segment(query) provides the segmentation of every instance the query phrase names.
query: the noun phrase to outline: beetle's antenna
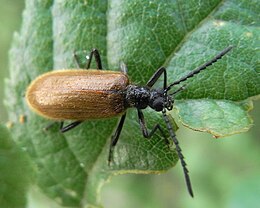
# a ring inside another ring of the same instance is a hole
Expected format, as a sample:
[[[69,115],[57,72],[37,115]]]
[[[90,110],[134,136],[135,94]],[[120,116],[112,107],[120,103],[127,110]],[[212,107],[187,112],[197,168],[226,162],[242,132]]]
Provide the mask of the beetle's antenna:
[[[188,79],[189,78],[193,77],[196,73],[197,74],[208,67],[209,66],[216,62],[220,59],[234,47],[232,46],[230,46],[228,47],[222,51],[212,59],[199,67],[196,69],[192,71],[185,76],[174,82],[168,86],[165,90],[165,92],[169,91],[170,90],[172,86],[176,85]]]
[[[181,91],[185,90],[185,86],[187,85],[184,85],[182,86],[170,94],[168,95],[172,96],[176,94]]]
[[[176,149],[179,159],[180,159],[184,174],[187,187],[189,193],[193,198],[193,192],[191,182],[189,175],[189,171],[188,171],[186,162],[184,160],[184,156],[183,156],[181,148],[180,149],[179,143],[177,139],[171,124],[170,123],[168,116],[166,115],[166,111],[165,108],[162,112],[163,116],[164,119],[167,127],[169,131],[171,137],[176,147]]]

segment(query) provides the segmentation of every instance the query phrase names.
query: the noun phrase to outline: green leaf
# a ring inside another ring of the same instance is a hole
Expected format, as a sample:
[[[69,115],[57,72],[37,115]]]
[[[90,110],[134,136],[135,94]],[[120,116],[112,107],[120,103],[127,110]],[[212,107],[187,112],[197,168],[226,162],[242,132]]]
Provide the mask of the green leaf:
[[[26,88],[32,80],[42,73],[55,69],[75,68],[75,63],[72,57],[74,51],[81,55],[89,53],[92,48],[97,48],[101,53],[104,69],[119,70],[119,64],[121,60],[127,64],[130,78],[134,83],[145,84],[158,67],[163,65],[167,67],[168,83],[175,81],[214,56],[229,45],[233,45],[234,49],[222,59],[201,73],[183,83],[185,89],[175,97],[177,110],[183,123],[191,128],[210,132],[217,136],[224,136],[244,131],[253,124],[248,114],[250,99],[260,93],[260,83],[257,47],[257,38],[259,37],[258,18],[259,5],[257,1],[201,1],[195,0],[186,2],[156,1],[82,1],[69,1],[27,0],[21,31],[15,35],[10,54],[10,77],[6,83],[6,105],[8,109],[10,121],[14,123],[12,130],[14,138],[20,146],[24,146],[37,166],[37,183],[46,195],[63,205],[77,207],[88,205],[98,206],[100,188],[112,175],[126,173],[161,173],[174,166],[178,160],[174,150],[165,145],[164,141],[158,134],[149,140],[143,139],[135,110],[129,110],[119,142],[115,149],[114,163],[107,167],[108,148],[111,136],[116,127],[117,119],[94,121],[89,121],[63,135],[58,132],[58,124],[48,131],[43,130],[50,122],[32,113],[28,107],[24,98]],[[149,130],[157,123],[164,124],[160,114],[148,109],[144,113]],[[27,121],[20,123],[19,116],[25,116]],[[156,86],[162,87],[161,80]]]
[[[246,131],[251,127],[247,125],[252,122],[250,118],[244,108],[240,105],[234,102],[231,102],[227,100],[200,99],[199,99],[195,100],[191,100],[179,101],[176,104],[177,108],[180,112],[179,115],[184,125],[199,131],[206,131],[210,133],[216,137],[220,137],[227,136]],[[179,109],[186,109],[182,110]]]
[[[32,171],[31,164],[29,163],[29,159],[27,155],[18,148],[13,141],[9,132],[5,126],[1,125],[0,126],[0,180],[1,184],[0,189],[0,207],[16,208],[19,207],[26,207],[26,200],[27,192],[29,185],[31,181]]]

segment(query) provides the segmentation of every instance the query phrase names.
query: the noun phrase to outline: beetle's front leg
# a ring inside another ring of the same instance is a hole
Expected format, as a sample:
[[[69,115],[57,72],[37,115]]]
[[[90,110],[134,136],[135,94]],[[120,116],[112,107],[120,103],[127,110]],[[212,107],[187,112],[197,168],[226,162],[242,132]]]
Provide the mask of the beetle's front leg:
[[[146,86],[151,87],[154,85],[161,75],[163,72],[164,74],[163,89],[166,89],[167,87],[167,73],[165,68],[164,67],[160,67],[152,76],[147,83]]]
[[[143,136],[146,138],[151,138],[158,129],[161,133],[161,134],[164,138],[165,143],[168,145],[169,145],[169,142],[161,126],[159,125],[161,124],[156,124],[153,128],[149,134],[146,124],[145,125],[145,121],[144,116],[141,110],[139,109],[137,109],[138,113],[139,122],[142,132]]]

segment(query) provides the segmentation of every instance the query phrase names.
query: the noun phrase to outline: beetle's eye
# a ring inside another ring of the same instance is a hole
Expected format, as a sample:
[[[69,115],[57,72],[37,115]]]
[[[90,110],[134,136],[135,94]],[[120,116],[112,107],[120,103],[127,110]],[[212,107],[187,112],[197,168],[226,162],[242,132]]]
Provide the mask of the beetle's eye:
[[[153,103],[153,106],[154,110],[158,111],[162,111],[163,109],[163,107],[164,101],[162,97],[158,97],[160,98],[155,99]]]

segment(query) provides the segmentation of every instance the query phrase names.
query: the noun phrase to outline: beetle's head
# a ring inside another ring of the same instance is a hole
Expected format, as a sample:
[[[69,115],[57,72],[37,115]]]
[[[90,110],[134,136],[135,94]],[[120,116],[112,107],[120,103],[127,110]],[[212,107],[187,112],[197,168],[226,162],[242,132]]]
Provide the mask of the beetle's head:
[[[161,90],[156,89],[151,91],[151,95],[149,101],[149,106],[156,111],[162,111],[165,107],[168,110],[172,110],[173,106],[173,101],[171,97],[172,96],[167,95],[167,91],[166,93],[165,91],[160,89]]]

